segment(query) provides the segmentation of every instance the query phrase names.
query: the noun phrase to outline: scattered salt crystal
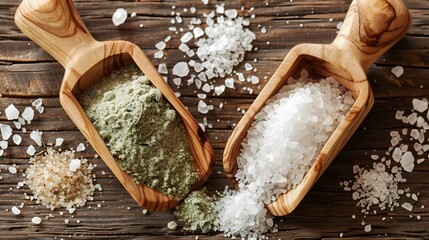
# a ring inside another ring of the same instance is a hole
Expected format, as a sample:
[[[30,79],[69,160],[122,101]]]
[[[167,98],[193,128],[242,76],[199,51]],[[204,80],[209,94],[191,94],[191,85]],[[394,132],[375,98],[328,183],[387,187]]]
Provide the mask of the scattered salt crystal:
[[[205,83],[202,88],[203,91],[209,93],[211,90],[211,86],[207,83]]]
[[[210,109],[209,105],[208,105],[202,100],[200,100],[198,104],[198,111],[203,114],[207,114]]]
[[[11,208],[13,214],[15,215],[19,215],[21,212],[21,210],[15,206],[13,206],[12,209]]]
[[[232,19],[237,17],[238,13],[239,12],[235,9],[227,9],[229,10],[225,10],[224,14],[229,18]]]
[[[73,159],[70,162],[70,164],[69,168],[71,172],[76,172],[76,171],[81,165],[81,160],[79,159]]]
[[[206,5],[209,3],[209,0],[202,0],[203,4]]]
[[[191,13],[194,13],[198,10],[194,7],[191,7],[190,10]]]
[[[10,104],[5,110],[5,112],[7,120],[14,120],[18,119],[19,115],[19,110],[12,104]]]
[[[200,99],[204,99],[208,96],[205,94],[199,93],[201,94],[197,94],[197,97]]]
[[[391,69],[391,72],[398,78],[402,76],[404,72],[404,70],[402,66],[395,66],[395,67]]]
[[[4,140],[8,140],[12,134],[12,128],[8,125],[4,124],[0,124],[0,129],[3,141]]]
[[[76,152],[81,152],[85,150],[86,149],[84,143],[79,143],[76,149]]]
[[[190,32],[188,32],[184,34],[180,39],[180,40],[182,43],[186,43],[188,42],[194,37],[192,33]]]
[[[261,33],[266,33],[267,31],[265,27],[262,27],[261,29]]]
[[[42,106],[36,106],[35,108],[39,113],[43,113],[45,108]]]
[[[178,48],[180,51],[185,52],[189,51],[190,50],[189,46],[184,43],[181,43]]]
[[[258,77],[253,75],[252,77],[251,75],[251,83],[254,84],[258,84],[259,82],[259,78]]]
[[[34,130],[30,133],[30,137],[38,146],[42,146],[42,134],[44,133],[37,131],[39,130]]]
[[[8,148],[8,141],[3,140],[1,141],[0,142],[0,148],[5,150],[6,149]]]
[[[130,15],[130,17],[136,17],[137,15],[137,13],[136,12],[132,12]]]
[[[420,132],[416,129],[412,129],[410,133],[410,135],[413,139],[417,140],[419,138],[420,134]]]
[[[173,82],[175,85],[180,86],[182,81],[181,82],[181,78],[175,78],[174,77]]]
[[[37,225],[41,223],[41,221],[42,221],[40,217],[33,217],[31,221],[32,223]]]
[[[226,78],[225,81],[225,87],[230,88],[232,88],[233,90],[234,86],[234,79],[232,78]]]
[[[408,151],[404,153],[401,158],[400,163],[403,169],[408,172],[412,172],[412,171],[414,167],[414,157],[411,152]]]
[[[371,230],[371,224],[369,224],[365,226],[364,229],[365,232],[371,232],[372,228]]]
[[[43,99],[40,98],[36,99],[36,100],[32,102],[32,106],[35,107],[42,106],[42,100]]]
[[[426,160],[423,158],[418,159],[416,160],[417,164],[420,164]]]
[[[8,168],[8,171],[13,174],[16,174],[17,172],[17,171],[16,167],[12,166]]]
[[[27,121],[28,124],[30,124],[34,117],[34,110],[30,107],[26,107],[22,113],[21,115],[23,119]]]
[[[165,49],[166,45],[167,44],[163,41],[159,41],[161,42],[158,42],[155,46],[157,49],[161,51]]]
[[[199,27],[195,27],[193,30],[194,38],[197,39],[202,36],[204,35],[204,31]]]
[[[158,51],[154,53],[154,58],[159,59],[163,57],[164,56],[164,52],[162,51]]]
[[[336,28],[339,30],[340,30],[343,24],[343,22],[341,21],[337,24]]]
[[[426,101],[425,101],[418,99],[413,99],[412,101],[413,109],[417,111],[422,113],[423,112],[427,110],[428,106],[428,102]]]
[[[127,10],[126,10],[122,8],[118,8],[114,13],[112,16],[112,21],[115,26],[118,26],[122,24],[126,21],[127,17]]]
[[[412,211],[413,210],[413,206],[409,203],[408,202],[404,202],[401,206],[403,208],[408,211]]]
[[[55,142],[55,146],[58,147],[59,147],[63,144],[64,140],[63,138],[56,138]]]
[[[28,155],[33,156],[36,152],[36,150],[33,145],[30,145],[27,150],[28,151],[26,151]]]
[[[245,63],[245,69],[248,71],[252,70],[253,68],[251,64],[249,63]]]
[[[21,129],[21,124],[19,122],[15,121],[13,122],[14,124],[16,129]]]
[[[174,75],[181,77],[184,77],[188,75],[189,71],[188,64],[185,62],[179,62],[174,66],[172,71]]]
[[[174,221],[169,221],[167,225],[168,229],[173,230],[175,230],[177,227],[178,226],[176,222]]]
[[[412,194],[411,197],[414,201],[418,201],[418,198],[416,194]]]
[[[215,94],[219,96],[225,91],[225,85],[221,85],[214,88],[214,90]]]
[[[168,74],[168,71],[167,67],[165,63],[160,63],[162,64],[159,64],[158,68],[158,72],[161,74]]]
[[[16,134],[14,134],[12,138],[13,142],[17,145],[21,145],[20,144],[22,140],[22,137],[20,135]]]

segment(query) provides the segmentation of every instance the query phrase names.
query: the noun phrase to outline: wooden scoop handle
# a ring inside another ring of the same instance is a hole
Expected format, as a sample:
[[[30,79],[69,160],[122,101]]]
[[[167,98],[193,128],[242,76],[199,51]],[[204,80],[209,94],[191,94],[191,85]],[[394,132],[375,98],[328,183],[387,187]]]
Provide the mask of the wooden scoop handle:
[[[363,70],[367,70],[371,64],[372,64],[404,35],[411,24],[411,18],[407,9],[401,0],[354,0],[351,5],[337,37],[334,41],[332,45],[337,48],[349,54],[358,60]]]
[[[15,16],[15,23],[21,31],[45,50],[59,62],[65,69],[71,63],[73,59],[78,59],[79,56],[83,56],[96,42],[87,29],[84,23],[78,13],[72,1],[73,0],[24,0],[20,5]]]

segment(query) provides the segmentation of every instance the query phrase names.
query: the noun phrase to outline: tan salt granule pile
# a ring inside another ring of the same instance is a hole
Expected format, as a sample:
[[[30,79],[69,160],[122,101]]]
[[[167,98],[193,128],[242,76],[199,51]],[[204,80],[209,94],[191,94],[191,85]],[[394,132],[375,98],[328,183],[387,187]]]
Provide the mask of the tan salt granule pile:
[[[80,159],[76,158],[73,151],[69,151],[59,152],[51,148],[49,148],[42,154],[36,155],[29,160],[31,164],[27,170],[25,184],[27,184],[32,192],[33,196],[27,196],[28,199],[33,200],[47,207],[52,210],[56,208],[64,207],[69,211],[73,211],[77,207],[84,206],[87,200],[93,200],[92,196],[96,188],[100,189],[98,184],[94,186],[92,172],[94,166],[85,159]]]

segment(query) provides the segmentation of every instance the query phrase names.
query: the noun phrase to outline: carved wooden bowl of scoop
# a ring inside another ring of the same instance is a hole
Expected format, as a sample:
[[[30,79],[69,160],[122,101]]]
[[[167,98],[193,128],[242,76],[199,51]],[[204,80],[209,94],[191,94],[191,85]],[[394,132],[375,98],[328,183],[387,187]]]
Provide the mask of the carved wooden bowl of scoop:
[[[214,152],[208,140],[197,123],[159,74],[152,64],[139,47],[132,43],[124,41],[109,41],[101,42],[94,40],[83,22],[71,0],[24,0],[19,7],[15,16],[15,21],[20,30],[54,57],[65,69],[65,73],[59,94],[61,105],[74,123],[137,203],[146,209],[154,211],[165,210],[174,207],[178,202],[171,198],[142,184],[136,184],[130,175],[124,172],[115,159],[78,102],[75,96],[102,79],[113,71],[134,62],[149,79],[154,86],[161,91],[166,100],[173,106],[183,121],[190,148],[195,161],[195,165],[199,175],[199,179],[193,187],[195,189],[208,179],[214,165]]]
[[[226,146],[223,158],[224,169],[228,177],[237,188],[235,176],[237,169],[237,158],[241,149],[241,143],[245,137],[248,129],[252,123],[256,114],[262,109],[268,100],[278,92],[290,77],[298,78],[302,69],[306,69],[314,80],[318,78],[334,77],[339,83],[352,92],[355,102],[343,120],[325,144],[320,153],[300,184],[295,188],[281,195],[274,201],[266,206],[270,213],[277,216],[287,215],[294,210],[317,180],[336,156],[358,127],[370,110],[374,101],[372,92],[365,73],[371,64],[404,36],[411,24],[411,19],[407,9],[400,0],[354,0],[351,5],[338,35],[332,44],[303,44],[293,47],[272,77],[235,128]]]

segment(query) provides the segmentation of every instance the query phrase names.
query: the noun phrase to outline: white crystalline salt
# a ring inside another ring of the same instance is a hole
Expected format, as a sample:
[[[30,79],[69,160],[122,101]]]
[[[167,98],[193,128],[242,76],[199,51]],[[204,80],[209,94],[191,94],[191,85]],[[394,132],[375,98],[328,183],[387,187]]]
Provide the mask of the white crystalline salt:
[[[12,128],[8,125],[4,124],[0,124],[0,129],[3,141],[4,140],[8,140],[12,134]]]
[[[365,232],[371,232],[372,228],[371,230],[371,224],[369,224],[365,226],[364,229]]]
[[[194,7],[191,7],[190,10],[191,13],[194,13],[198,10]]]
[[[233,89],[235,88],[234,85],[234,79],[232,78],[226,78],[225,81],[225,87]]]
[[[265,27],[262,27],[261,29],[261,33],[266,33],[267,31]]]
[[[33,217],[31,221],[32,223],[37,225],[41,223],[41,221],[42,221],[40,217]]]
[[[63,144],[64,140],[63,138],[56,138],[55,142],[55,146],[58,147],[59,147]]]
[[[35,108],[39,113],[43,113],[45,108],[42,106],[36,106]]]
[[[209,3],[209,0],[202,0],[203,4],[206,5]]]
[[[253,75],[252,77],[251,75],[251,83],[254,84],[258,84],[259,82],[259,78],[258,77]]]
[[[27,150],[26,153],[31,156],[33,156],[36,152],[36,150],[33,145],[30,145]]]
[[[30,133],[30,137],[38,146],[42,146],[42,134],[44,133],[37,131],[39,130],[34,130]]]
[[[265,106],[256,116],[243,141],[241,152],[237,159],[238,167],[236,178],[240,190],[238,192],[225,190],[223,197],[215,204],[215,209],[219,214],[218,229],[225,232],[227,237],[233,235],[248,239],[252,238],[257,239],[271,227],[267,211],[264,206],[283,193],[297,186],[302,180],[307,172],[314,162],[324,144],[338,125],[351,105],[344,103],[345,96],[351,96],[351,93],[347,91],[334,80],[323,79],[314,84],[307,79],[300,81],[289,79],[289,84],[285,85]],[[326,118],[332,119],[329,127],[322,125]],[[283,147],[277,146],[280,141]],[[321,108],[325,105],[330,107]]]
[[[174,221],[169,221],[167,225],[168,229],[173,230],[175,230],[177,227],[178,226],[176,222]]]
[[[26,107],[22,113],[21,115],[23,119],[27,121],[28,124],[30,124],[34,117],[34,110],[30,107]]]
[[[214,91],[217,96],[220,96],[225,90],[225,85],[221,85],[216,87],[215,86]]]
[[[16,129],[21,129],[21,124],[19,122],[15,121],[13,122],[14,124]]]
[[[158,51],[154,53],[154,58],[159,59],[163,57],[164,56],[164,52],[162,51]]]
[[[400,162],[401,166],[404,170],[408,172],[412,172],[413,169],[415,165],[414,164],[414,157],[412,153],[408,151],[402,155]]]
[[[207,82],[207,77],[205,73],[204,72],[200,72],[202,73],[199,73],[197,77],[202,81],[205,82]]]
[[[211,86],[207,83],[205,83],[202,88],[203,91],[207,93],[209,93],[211,90]]]
[[[0,148],[5,150],[6,149],[8,148],[8,141],[3,140],[1,141],[0,142]]]
[[[222,4],[219,4],[221,5],[216,5],[216,12],[220,14],[223,14],[225,10],[224,6],[226,5]]]
[[[168,71],[167,67],[165,63],[160,63],[162,64],[159,64],[158,68],[158,72],[161,74],[168,74]]]
[[[32,106],[35,107],[42,106],[42,104],[43,102],[41,98],[40,98],[36,99],[36,100],[32,102]]]
[[[421,113],[427,110],[428,106],[428,103],[429,102],[418,99],[413,99],[412,101],[413,109]]]
[[[84,143],[79,143],[76,149],[76,152],[81,152],[85,150],[85,146]]]
[[[402,76],[404,72],[404,70],[402,66],[397,66],[393,68],[392,67],[391,72],[398,78]]]
[[[199,27],[195,27],[193,30],[194,38],[197,39],[202,36],[204,35],[204,31]]]
[[[190,32],[188,32],[184,34],[180,39],[180,40],[182,43],[186,43],[188,42],[194,37],[192,33]]]
[[[19,215],[21,212],[21,210],[15,206],[13,206],[12,209],[11,208],[13,214],[15,215]]]
[[[5,112],[4,110],[7,120],[15,120],[19,118],[19,110],[12,104],[10,104],[5,110]]]
[[[343,24],[343,22],[341,21],[339,22],[338,23],[336,27],[339,31],[340,30]]]
[[[155,46],[157,49],[161,51],[165,49],[166,47],[166,43],[163,41],[159,41],[161,42],[158,42]]]
[[[70,164],[69,168],[71,172],[76,172],[76,171],[81,165],[81,160],[79,159],[72,159],[71,161],[70,159]]]
[[[253,68],[251,64],[249,63],[245,63],[245,69],[248,71],[252,70]]]
[[[413,210],[413,206],[409,203],[408,202],[404,202],[401,206],[403,208],[407,210],[408,211],[412,211]]]
[[[21,145],[20,144],[22,140],[22,137],[20,135],[16,134],[14,134],[12,138],[13,142],[17,145]]]
[[[198,111],[203,114],[207,114],[211,108],[210,106],[206,104],[203,100],[200,100],[198,103]]]
[[[17,171],[16,167],[12,166],[8,168],[8,171],[13,174],[16,174],[17,172]]]
[[[183,77],[187,76],[189,72],[189,68],[187,63],[185,62],[178,62],[173,68],[172,73],[173,71],[173,74],[179,77]]]
[[[402,156],[402,152],[400,148],[396,147],[393,152],[392,157],[392,159],[396,162],[400,162]]]
[[[175,85],[180,86],[182,81],[181,82],[181,78],[175,78],[174,77],[173,82]]]
[[[112,21],[115,26],[118,26],[122,24],[126,21],[128,13],[126,12],[128,11],[122,8],[118,8],[114,13],[112,16]]]
[[[415,138],[415,140],[419,138],[420,134],[420,132],[416,129],[412,129],[410,133],[410,135],[414,140]]]
[[[21,116],[20,118],[19,116],[18,121],[21,125],[25,125],[25,118],[24,120]]]
[[[224,15],[231,19],[236,18],[238,14],[238,11],[235,9],[227,9],[229,10],[225,10],[224,14],[226,14]]]
[[[184,43],[181,43],[178,48],[179,50],[186,53],[187,52],[190,50],[189,46]]]
[[[136,17],[137,15],[137,13],[136,12],[132,12],[130,15],[130,17]]]

